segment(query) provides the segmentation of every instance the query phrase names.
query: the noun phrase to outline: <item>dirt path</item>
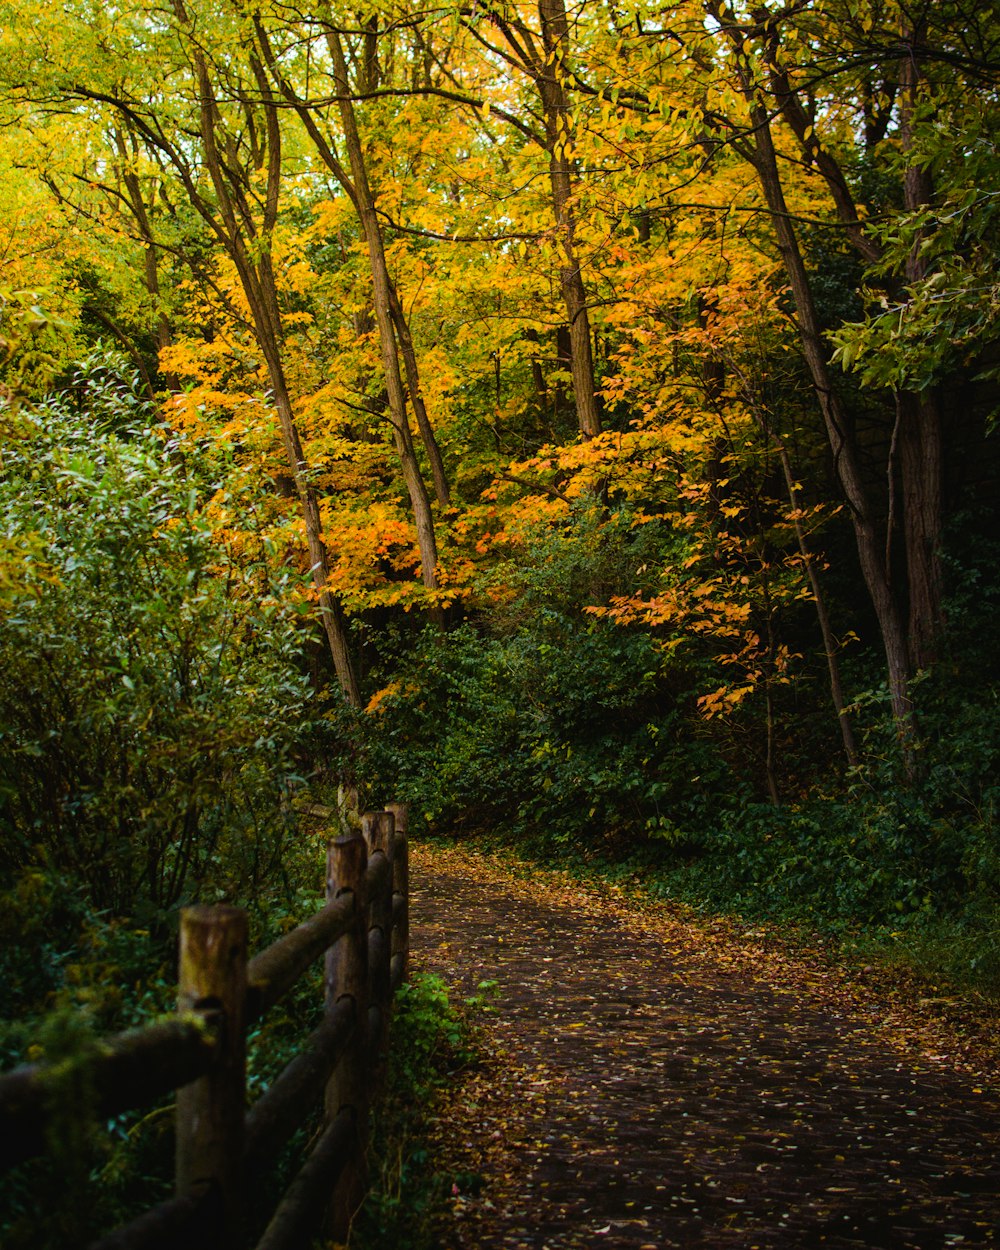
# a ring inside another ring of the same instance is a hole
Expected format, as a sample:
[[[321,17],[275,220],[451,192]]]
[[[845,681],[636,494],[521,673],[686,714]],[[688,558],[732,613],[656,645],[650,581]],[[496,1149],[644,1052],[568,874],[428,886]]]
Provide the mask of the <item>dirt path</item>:
[[[769,949],[767,937],[693,919],[667,907],[649,907],[641,914],[551,873],[528,880],[487,859],[416,848],[413,875],[413,965],[439,974],[461,995],[475,994],[480,981],[497,982],[490,1024],[494,1059],[461,1082],[440,1127],[440,1146],[458,1177],[452,1226],[441,1232],[444,1250],[504,1247],[776,1247],[985,1247],[1000,1241],[1000,1095],[960,1030],[933,1018],[940,1005],[893,999],[851,984],[830,968]]]

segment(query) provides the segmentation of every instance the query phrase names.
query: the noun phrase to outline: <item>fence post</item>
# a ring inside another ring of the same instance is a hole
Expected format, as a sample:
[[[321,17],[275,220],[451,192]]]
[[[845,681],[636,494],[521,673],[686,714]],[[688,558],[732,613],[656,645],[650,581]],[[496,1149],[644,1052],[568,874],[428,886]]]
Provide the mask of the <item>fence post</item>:
[[[213,1190],[220,1196],[224,1232],[221,1244],[229,1248],[240,1244],[244,1210],[242,1167],[245,1105],[245,1015],[247,947],[247,916],[244,910],[226,906],[187,907],[181,912],[178,1011],[218,1014],[219,1041],[211,1072],[177,1091],[175,1184],[178,1197]]]
[[[366,813],[362,818],[362,832],[367,844],[370,858],[382,854],[390,863],[389,879],[382,891],[369,900],[369,997],[370,1061],[372,1070],[376,1069],[383,1051],[388,1028],[388,1010],[391,999],[390,950],[392,919],[392,846],[394,830],[394,816],[386,811]]]
[[[393,849],[393,928],[391,950],[392,959],[391,972],[394,987],[407,979],[409,954],[409,877],[408,854],[408,806],[403,803],[389,803],[386,808],[395,817],[395,839]]]
[[[343,1170],[332,1197],[329,1214],[330,1231],[336,1242],[346,1242],[352,1218],[364,1198],[366,1186],[365,1154],[367,1149],[369,1100],[367,1078],[368,1026],[368,906],[366,892],[367,845],[359,832],[337,838],[329,844],[327,860],[327,899],[331,900],[348,891],[353,893],[356,904],[354,925],[327,952],[325,964],[325,999],[328,1010],[346,996],[354,1001],[356,1026],[350,1046],[327,1083],[325,1094],[326,1119],[329,1123],[346,1107],[353,1112],[355,1136],[355,1156]]]

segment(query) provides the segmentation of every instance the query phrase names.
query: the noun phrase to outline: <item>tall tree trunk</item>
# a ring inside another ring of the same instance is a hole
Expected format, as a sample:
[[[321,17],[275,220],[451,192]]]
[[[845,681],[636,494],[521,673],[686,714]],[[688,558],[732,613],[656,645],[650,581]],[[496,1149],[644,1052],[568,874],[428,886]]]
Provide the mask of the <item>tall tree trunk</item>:
[[[907,570],[908,610],[908,634],[911,666],[915,670],[925,668],[935,660],[942,624],[942,575],[940,557],[941,509],[941,470],[942,448],[940,415],[936,399],[907,393],[898,396],[902,411],[899,429],[899,463],[902,500],[902,518]]]
[[[308,479],[308,469],[293,413],[280,354],[273,343],[261,341],[285,448],[286,459],[292,471],[304,518],[312,577],[317,590],[322,622],[339,682],[352,706],[360,706],[360,693],[348,646],[346,624],[342,608],[329,589],[329,554],[322,538],[322,526],[317,496]]]
[[[925,393],[900,395],[900,475],[903,527],[908,577],[908,603],[910,658],[913,669],[924,668],[933,661],[943,623],[940,542],[942,523],[942,425],[937,393],[932,390]],[[922,76],[916,48],[923,42],[923,28],[903,32],[906,53],[902,59],[899,78],[900,140],[904,154],[911,153],[914,141],[913,122]],[[911,160],[904,173],[904,202],[907,212],[915,212],[927,206],[933,198],[932,176],[925,166]],[[906,263],[906,281],[913,284],[925,278],[929,272],[917,239]]]
[[[856,741],[844,695],[838,656],[839,648],[831,624],[814,557],[810,549],[801,518],[801,508],[790,456],[784,442],[773,429],[768,412],[752,398],[750,385],[737,367],[737,372],[745,389],[747,407],[760,429],[766,444],[775,448],[782,468],[799,554],[806,572],[821,634],[828,671],[830,691],[849,767],[856,767],[859,759]],[[724,365],[720,360],[714,372],[704,365],[703,372],[707,399],[718,401],[724,381]],[[704,309],[699,305],[699,319],[704,321]]]
[[[263,134],[258,130],[259,115],[242,118],[255,138],[253,169],[247,168],[238,147],[222,122],[206,57],[183,0],[171,0],[179,36],[193,68],[197,85],[197,129],[185,129],[181,143],[155,113],[134,112],[126,102],[100,96],[103,102],[113,105],[157,159],[174,170],[190,202],[235,266],[251,315],[251,325],[267,366],[289,469],[298,490],[307,537],[312,577],[320,604],[322,621],[337,676],[347,699],[354,705],[360,704],[359,690],[350,661],[342,612],[329,587],[328,553],[322,538],[319,511],[296,427],[281,364],[281,322],[270,256],[270,240],[277,219],[281,172],[281,139],[276,104],[271,98],[262,67],[251,57],[254,103],[243,108],[263,108]],[[213,194],[206,197],[196,167],[200,163],[208,173]],[[256,182],[263,172],[265,179],[264,203],[261,208]],[[74,90],[81,99],[92,98],[84,86]],[[200,138],[200,151],[191,152]]]
[[[597,394],[587,296],[576,247],[572,159],[567,150],[571,142],[571,117],[564,81],[567,70],[569,31],[564,0],[539,0],[538,8],[546,63],[537,73],[536,80],[542,101],[549,159],[549,177],[556,225],[563,257],[559,270],[560,287],[566,311],[571,348],[571,369],[578,426],[585,439],[601,433],[602,423],[599,398]]]
[[[801,346],[824,421],[836,473],[849,507],[863,576],[874,608],[885,652],[892,711],[902,739],[908,744],[913,736],[912,704],[909,693],[909,653],[903,619],[890,582],[880,530],[865,486],[858,450],[848,417],[833,387],[813,294],[784,195],[768,115],[758,103],[750,103],[755,144],[752,158],[766,199],[795,304]],[[755,100],[752,84],[743,83],[748,100]]]
[[[143,267],[145,287],[156,316],[155,333],[158,355],[173,343],[170,324],[162,305],[159,277],[158,249],[140,180],[131,164],[129,146],[126,135],[134,140],[125,121],[124,128],[116,126],[114,132],[115,143],[122,161],[122,179],[127,193],[126,200],[144,246]],[[174,373],[162,374],[170,392],[180,391],[179,379]]]
[[[942,425],[938,395],[896,393],[902,533],[906,559],[906,581],[910,662],[914,670],[932,662],[943,623],[940,555],[942,454]],[[819,141],[809,115],[781,60],[779,26],[776,21],[763,31],[763,52],[774,97],[785,120],[798,139],[805,161],[814,165],[827,184],[845,233],[865,263],[877,262],[882,257],[882,246],[867,231],[841,166]],[[926,42],[926,17],[921,15],[915,25],[901,31],[897,98],[900,146],[905,156],[913,147],[913,121],[923,76],[919,52]],[[932,201],[932,178],[926,166],[912,160],[906,167],[903,179],[904,207],[914,213]],[[885,133],[893,110],[888,102],[876,104],[871,91],[866,110],[866,141],[869,151]],[[904,270],[907,283],[925,278],[928,271],[917,240]],[[712,10],[720,22],[731,17],[716,3]],[[889,460],[890,486],[894,490],[895,465]]]
[[[853,768],[858,764],[858,751],[844,695],[838,659],[838,647],[831,625],[814,558],[808,544],[800,516],[801,512],[789,455],[784,444],[772,435],[780,460],[791,507],[798,548],[807,574],[821,634],[828,669],[831,697],[836,714],[848,765]]]
[[[262,21],[255,16],[254,27],[263,57],[280,91],[296,111],[322,160],[335,176],[354,206],[366,243],[373,286],[373,304],[378,331],[389,421],[415,521],[423,582],[428,589],[437,589],[437,548],[429,499],[414,449],[399,366],[393,303],[400,306],[387,266],[381,227],[369,181],[353,106],[347,67],[339,34],[329,28],[324,32],[334,69],[334,79],[350,168],[349,175],[321,130],[309,104],[300,98],[283,74]],[[448,502],[449,493],[440,452],[424,406],[416,357],[407,324],[404,357],[414,409],[428,456],[439,502]],[[375,19],[370,20],[366,29],[362,73],[364,90],[375,89],[379,75]]]
[[[410,398],[423,444],[428,458],[437,501],[439,505],[446,508],[450,506],[450,491],[440,450],[434,431],[429,419],[424,401],[417,358],[408,323],[394,284],[389,282],[390,310],[404,364]]]
[[[281,350],[282,334],[280,312],[269,247],[270,234],[276,222],[281,170],[281,139],[276,107],[269,100],[263,74],[256,65],[257,84],[264,101],[266,124],[266,193],[262,228],[258,231],[241,185],[237,162],[221,159],[217,131],[217,108],[205,58],[193,44],[193,59],[197,71],[200,100],[200,129],[204,159],[215,192],[219,218],[200,197],[187,170],[187,183],[196,207],[215,230],[236,267],[268,373],[289,469],[296,486],[305,526],[312,578],[317,591],[322,621],[338,680],[350,704],[360,706],[360,693],[350,656],[342,608],[329,589],[329,556],[323,539],[318,502],[311,484],[283,370]],[[175,10],[184,25],[188,23],[182,0],[174,0]]]
[[[766,617],[767,651],[767,659],[764,679],[766,718],[765,771],[771,803],[776,807],[781,805],[780,791],[777,780],[776,755],[777,721],[774,700],[774,680],[776,649],[776,642],[774,622],[774,609],[765,579],[764,592]]]
[[[415,520],[423,583],[429,589],[437,589],[437,549],[429,498],[415,454],[407,415],[392,315],[392,293],[381,230],[369,181],[352,101],[346,63],[339,34],[328,30],[327,41],[334,67],[334,78],[350,167],[356,206],[368,250],[373,283],[374,305],[389,408],[389,418]]]

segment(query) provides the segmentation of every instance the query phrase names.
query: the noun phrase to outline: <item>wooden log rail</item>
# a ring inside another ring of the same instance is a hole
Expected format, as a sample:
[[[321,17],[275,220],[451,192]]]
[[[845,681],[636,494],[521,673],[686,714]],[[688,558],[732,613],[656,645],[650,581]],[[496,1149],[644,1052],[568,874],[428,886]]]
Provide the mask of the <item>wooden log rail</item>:
[[[369,1107],[387,1041],[391,999],[408,972],[408,875],[406,807],[397,804],[362,817],[361,831],[336,838],[328,847],[325,907],[248,961],[246,912],[232,907],[190,907],[181,912],[178,1011],[172,1018],[105,1040],[92,1053],[66,1063],[86,1064],[93,1113],[102,1118],[145,1107],[176,1089],[175,1196],[94,1243],[91,1250],[235,1249],[249,1245],[245,1216],[248,1188],[269,1171],[284,1144],[314,1109],[323,1108],[323,1128],[256,1245],[258,1250],[300,1250],[321,1223],[341,1242],[364,1195]],[[319,957],[324,956],[324,1017],[269,1089],[246,1111],[246,1030],[280,1000]],[[23,1066],[0,1078],[0,1171],[45,1151],[47,1124],[60,1085],[60,1064]]]

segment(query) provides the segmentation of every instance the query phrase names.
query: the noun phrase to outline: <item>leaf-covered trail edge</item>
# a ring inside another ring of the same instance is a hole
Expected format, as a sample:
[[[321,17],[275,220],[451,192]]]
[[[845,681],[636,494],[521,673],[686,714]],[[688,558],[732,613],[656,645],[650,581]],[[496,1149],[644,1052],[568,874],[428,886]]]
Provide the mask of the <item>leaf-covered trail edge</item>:
[[[413,967],[440,975],[458,997],[476,996],[483,981],[496,982],[483,1023],[485,1061],[456,1079],[434,1128],[436,1163],[456,1176],[451,1211],[437,1233],[444,1250],[501,1247],[893,1247],[986,1246],[998,1242],[1000,1175],[1000,1096],[996,1021],[984,1003],[932,996],[914,977],[839,967],[819,953],[789,949],[772,933],[575,880],[567,874],[455,847],[415,845],[412,851]]]

